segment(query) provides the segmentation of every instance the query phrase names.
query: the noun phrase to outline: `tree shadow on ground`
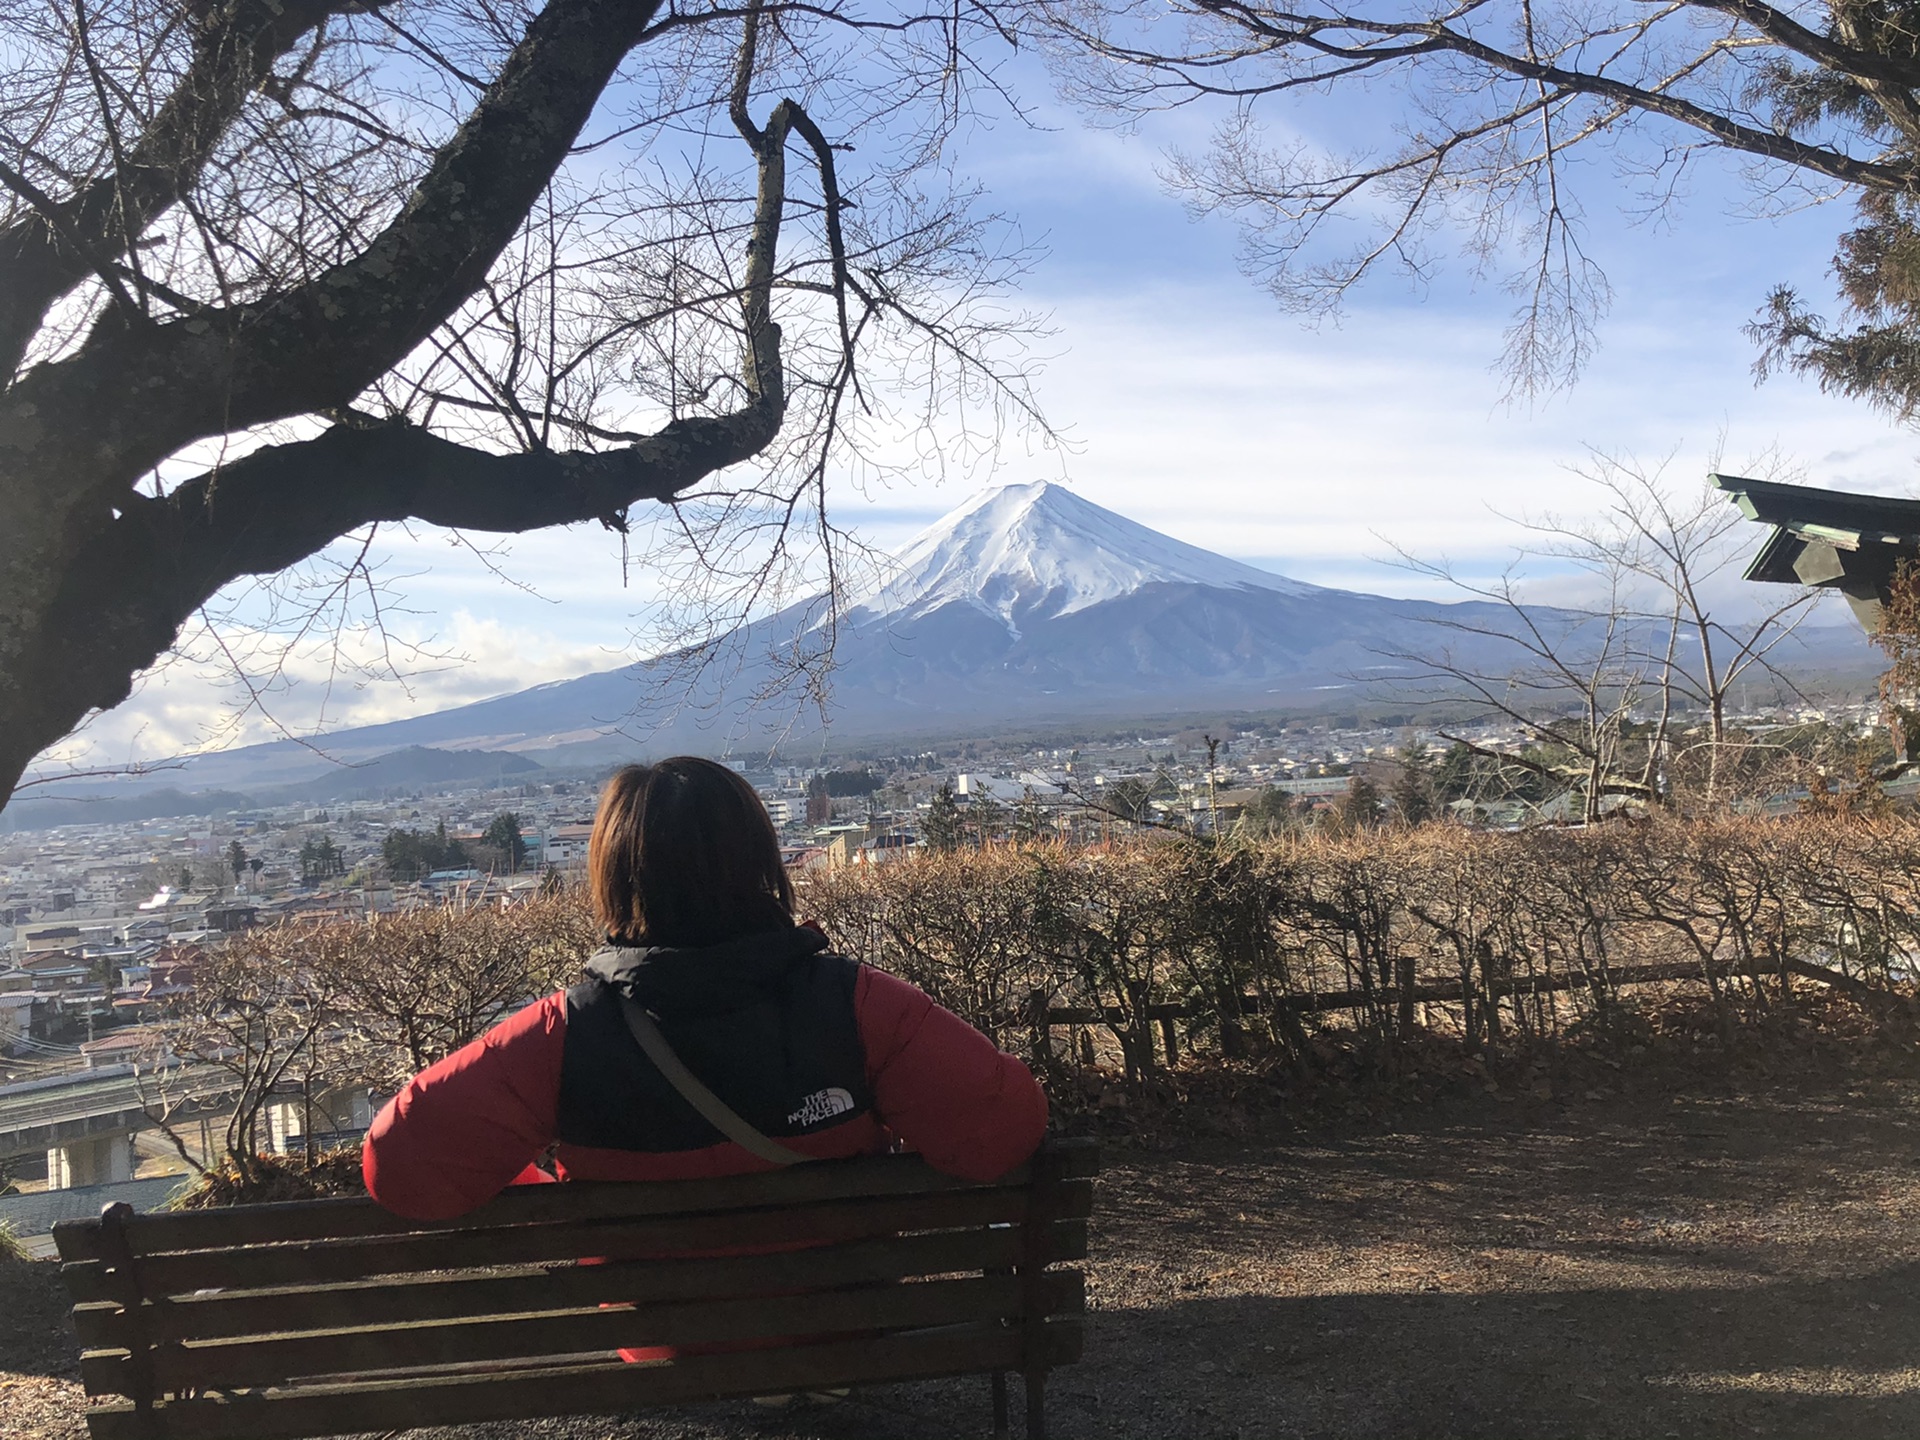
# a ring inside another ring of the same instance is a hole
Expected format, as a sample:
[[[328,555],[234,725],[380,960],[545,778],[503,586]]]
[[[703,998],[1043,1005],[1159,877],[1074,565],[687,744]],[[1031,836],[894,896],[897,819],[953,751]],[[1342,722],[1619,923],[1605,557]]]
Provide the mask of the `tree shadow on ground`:
[[[1565,1112],[1498,1104],[1353,1138],[1211,1140],[1111,1157],[1094,1217],[1086,1358],[1052,1377],[1048,1408],[1056,1440],[1695,1440],[1911,1437],[1920,1423],[1920,1115],[1910,1087],[1872,1093],[1665,1097]],[[736,1402],[617,1419],[578,1418],[412,1433],[447,1440],[938,1440],[989,1433],[986,1379],[865,1390],[844,1405],[779,1412]],[[53,1331],[63,1374],[74,1351],[52,1307],[45,1322],[0,1315]]]
[[[1897,1166],[1912,1175],[1920,1161],[1920,1112],[1798,1096],[1681,1098],[1659,1104],[1564,1114],[1495,1109],[1460,1120],[1337,1140],[1207,1141],[1111,1168],[1104,1178],[1101,1221],[1106,1240],[1119,1245],[1170,1225],[1194,1235],[1248,1234],[1268,1243],[1323,1243],[1353,1235],[1377,1235],[1384,1223],[1401,1233],[1443,1234],[1460,1243],[1491,1244],[1534,1237],[1527,1222],[1582,1211],[1658,1214],[1701,1205],[1785,1203],[1815,1188],[1843,1195],[1871,1168]]]
[[[1847,1280],[1688,1290],[1199,1298],[1152,1310],[1098,1313],[1090,1318],[1086,1359],[1051,1378],[1048,1409],[1055,1440],[1523,1440],[1845,1436],[1850,1440],[1906,1440],[1920,1431],[1920,1265]],[[881,1387],[840,1406],[783,1413],[742,1406],[710,1406],[614,1423],[607,1432],[624,1440],[672,1436],[685,1440],[920,1440],[989,1434],[987,1382],[979,1379],[934,1385]]]
[[[78,1376],[78,1347],[68,1315],[71,1302],[54,1264],[43,1262],[0,1261],[0,1373],[68,1378]],[[0,1398],[0,1412],[4,1412],[4,1401]]]

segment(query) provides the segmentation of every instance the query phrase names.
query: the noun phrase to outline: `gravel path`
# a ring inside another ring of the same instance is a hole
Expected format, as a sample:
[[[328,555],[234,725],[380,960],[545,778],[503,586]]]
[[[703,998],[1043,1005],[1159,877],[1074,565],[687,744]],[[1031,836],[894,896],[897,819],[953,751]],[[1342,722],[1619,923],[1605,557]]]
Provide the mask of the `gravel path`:
[[[1111,1158],[1098,1204],[1087,1360],[1055,1377],[1049,1410],[1059,1440],[1225,1440],[1229,1437],[1475,1437],[1909,1437],[1920,1432],[1920,1086],[1903,1080],[1804,1094],[1607,1101],[1570,1109],[1486,1100],[1391,1131],[1333,1143],[1198,1141]],[[701,1407],[644,1418],[503,1425],[434,1433],[463,1440],[910,1440],[986,1434],[986,1381],[881,1389],[837,1407],[774,1414],[743,1405]],[[11,1440],[79,1440],[84,1430],[51,1266],[0,1265],[0,1430]]]

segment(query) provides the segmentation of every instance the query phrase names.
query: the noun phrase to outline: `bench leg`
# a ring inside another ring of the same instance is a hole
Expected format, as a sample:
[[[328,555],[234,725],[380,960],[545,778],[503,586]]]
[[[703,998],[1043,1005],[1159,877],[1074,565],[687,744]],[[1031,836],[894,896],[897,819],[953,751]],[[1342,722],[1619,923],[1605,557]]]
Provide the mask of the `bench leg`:
[[[1044,1397],[1046,1371],[1038,1370],[1025,1373],[1026,1404],[1026,1426],[1028,1440],[1046,1440],[1046,1431]]]
[[[1002,1371],[993,1371],[991,1377],[993,1416],[993,1440],[1009,1440],[1009,1400],[1006,1374]]]

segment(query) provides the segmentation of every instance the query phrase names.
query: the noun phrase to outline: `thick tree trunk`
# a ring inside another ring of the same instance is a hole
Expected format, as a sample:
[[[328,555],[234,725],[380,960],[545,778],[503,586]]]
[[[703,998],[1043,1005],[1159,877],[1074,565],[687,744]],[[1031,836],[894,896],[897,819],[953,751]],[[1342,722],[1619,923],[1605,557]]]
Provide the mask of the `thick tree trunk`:
[[[78,528],[69,508],[50,504],[0,469],[0,795],[9,794],[32,756],[66,735],[85,715],[87,706],[76,711],[60,696],[62,655],[83,664],[100,648],[94,636],[73,636],[58,640],[54,610],[76,547],[73,532]],[[104,695],[101,702],[109,705],[126,696],[131,670],[116,695]]]

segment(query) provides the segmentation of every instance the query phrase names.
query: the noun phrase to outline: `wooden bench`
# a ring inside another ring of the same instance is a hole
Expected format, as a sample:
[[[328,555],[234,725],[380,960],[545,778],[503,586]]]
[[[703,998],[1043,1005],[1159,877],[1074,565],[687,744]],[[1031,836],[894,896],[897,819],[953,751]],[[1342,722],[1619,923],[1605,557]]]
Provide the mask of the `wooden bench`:
[[[1045,1374],[1081,1354],[1083,1275],[1057,1263],[1083,1258],[1098,1154],[1090,1141],[1049,1144],[1024,1168],[990,1185],[951,1180],[910,1156],[881,1156],[708,1181],[519,1187],[453,1222],[408,1222],[359,1197],[144,1216],[117,1204],[96,1220],[60,1222],[54,1231],[84,1353],[81,1364],[94,1440],[249,1440],[403,1430],[416,1426],[636,1410],[659,1405],[981,1373],[992,1375],[995,1435],[1007,1435],[1007,1372],[1025,1376],[1028,1435],[1043,1436]],[[674,1346],[677,1358],[625,1363],[615,1350]]]

